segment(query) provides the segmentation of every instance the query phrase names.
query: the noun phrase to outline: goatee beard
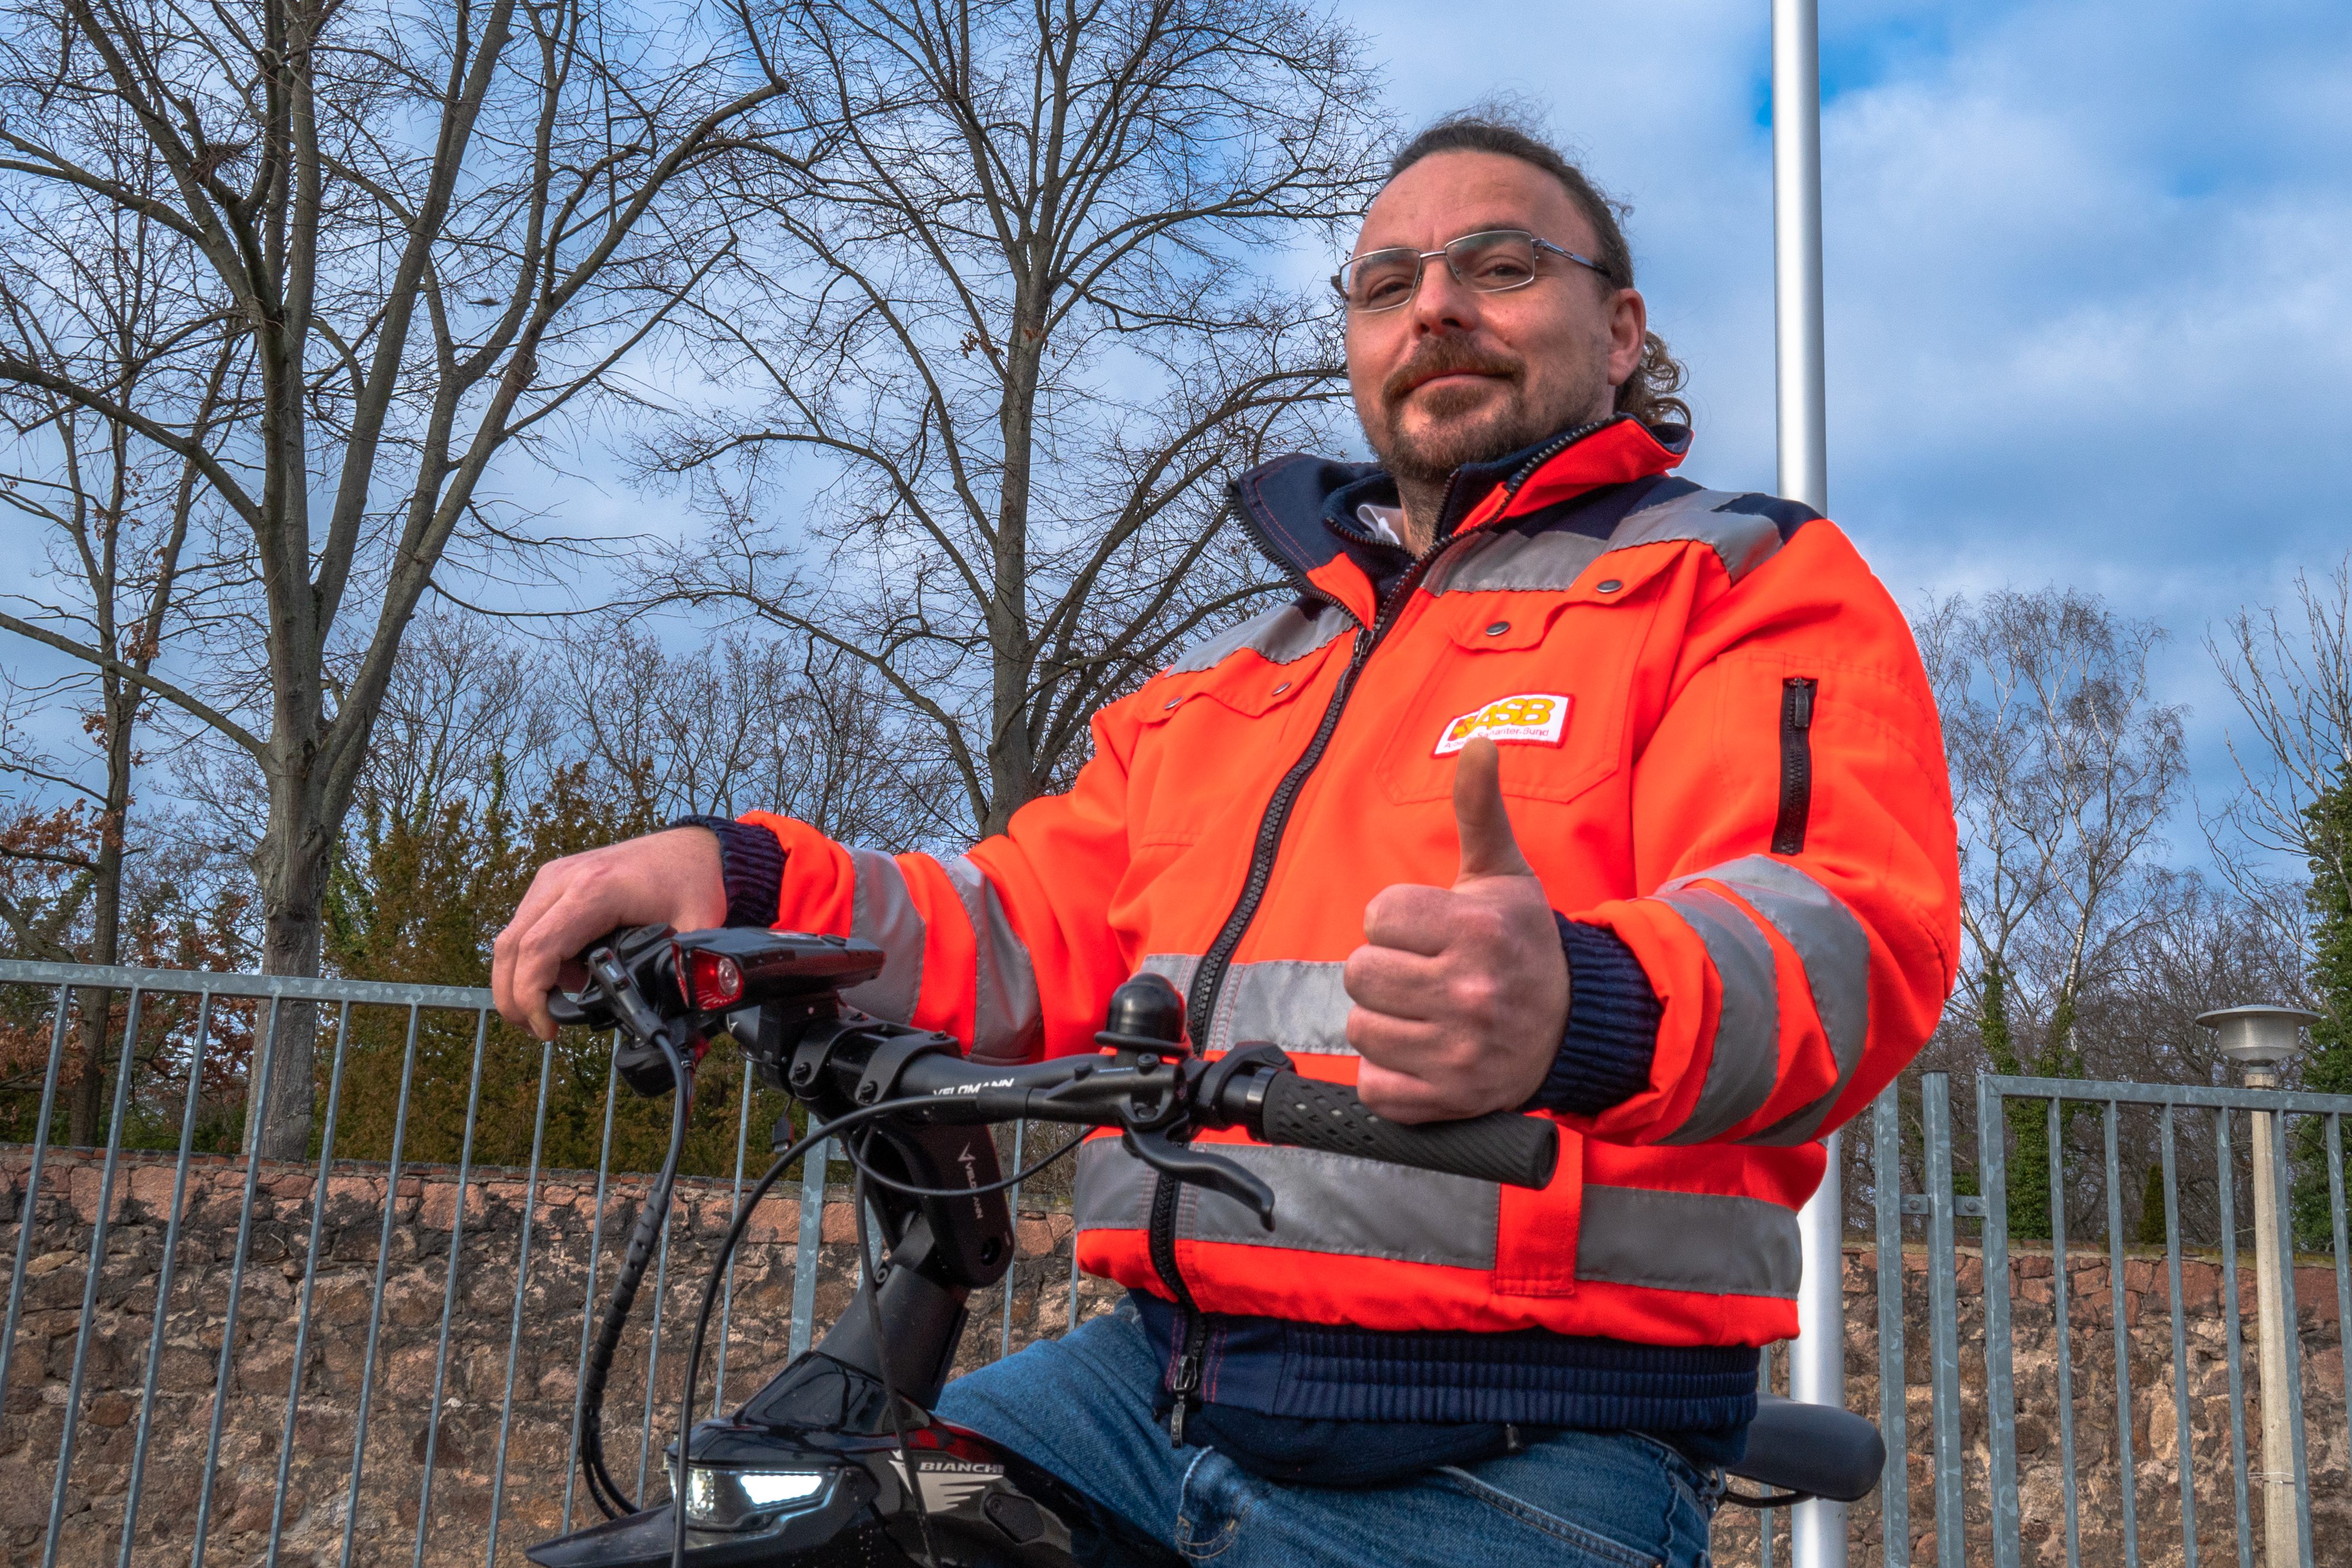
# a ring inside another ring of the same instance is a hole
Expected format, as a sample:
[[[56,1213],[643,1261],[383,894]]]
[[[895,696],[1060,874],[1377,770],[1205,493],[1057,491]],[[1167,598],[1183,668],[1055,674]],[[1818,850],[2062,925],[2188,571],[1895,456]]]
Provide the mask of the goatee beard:
[[[1494,461],[1532,444],[1552,433],[1549,423],[1530,416],[1520,389],[1514,384],[1502,405],[1483,417],[1465,421],[1454,417],[1474,408],[1481,394],[1474,389],[1427,394],[1421,411],[1431,420],[1428,427],[1417,434],[1408,434],[1392,423],[1387,442],[1368,441],[1385,469],[1402,484],[1440,485],[1464,465]]]

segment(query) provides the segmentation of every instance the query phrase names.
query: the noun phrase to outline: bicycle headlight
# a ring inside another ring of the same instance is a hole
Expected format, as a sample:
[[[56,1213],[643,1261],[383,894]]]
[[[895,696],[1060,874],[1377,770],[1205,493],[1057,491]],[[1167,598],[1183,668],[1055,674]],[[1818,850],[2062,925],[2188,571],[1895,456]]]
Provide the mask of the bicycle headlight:
[[[698,1530],[743,1531],[768,1526],[784,1515],[814,1506],[837,1471],[829,1469],[762,1469],[689,1464],[684,1496],[688,1524]]]

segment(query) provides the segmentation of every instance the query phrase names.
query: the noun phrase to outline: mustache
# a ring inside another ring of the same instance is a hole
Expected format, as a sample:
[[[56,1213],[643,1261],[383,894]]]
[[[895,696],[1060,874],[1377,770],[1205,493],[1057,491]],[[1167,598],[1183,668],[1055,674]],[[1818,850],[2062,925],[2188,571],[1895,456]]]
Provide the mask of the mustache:
[[[1480,351],[1454,339],[1433,338],[1386,380],[1381,389],[1384,401],[1393,404],[1423,382],[1446,375],[1463,373],[1494,376],[1516,382],[1523,380],[1524,365],[1520,360]]]

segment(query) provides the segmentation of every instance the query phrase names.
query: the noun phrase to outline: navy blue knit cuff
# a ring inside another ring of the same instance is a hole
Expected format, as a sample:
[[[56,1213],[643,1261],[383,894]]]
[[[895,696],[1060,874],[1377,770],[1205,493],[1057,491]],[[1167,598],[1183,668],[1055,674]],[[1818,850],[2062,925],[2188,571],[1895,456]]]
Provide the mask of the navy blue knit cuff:
[[[723,882],[729,901],[724,924],[730,927],[771,927],[777,921],[785,854],[777,835],[768,828],[720,817],[698,815],[679,818],[670,827],[700,827],[711,831],[719,840]]]
[[[1571,1009],[1561,1047],[1545,1081],[1526,1108],[1595,1116],[1647,1088],[1663,1008],[1638,960],[1624,943],[1607,928],[1574,922],[1554,913],[1570,973]]]

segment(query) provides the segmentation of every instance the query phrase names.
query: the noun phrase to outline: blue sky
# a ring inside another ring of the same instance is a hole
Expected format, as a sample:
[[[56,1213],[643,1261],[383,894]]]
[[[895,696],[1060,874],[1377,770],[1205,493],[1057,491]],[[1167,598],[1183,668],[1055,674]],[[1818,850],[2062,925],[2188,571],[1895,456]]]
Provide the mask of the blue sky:
[[[2234,785],[2222,737],[2231,713],[2202,645],[2207,630],[2242,605],[2280,601],[2297,569],[2325,573],[2352,540],[2352,5],[2085,0],[1952,5],[1921,0],[1824,0],[1823,142],[1832,509],[1905,603],[1929,592],[2075,583],[2171,629],[2162,695],[2189,706],[2198,789],[2210,807]],[[1636,206],[1630,228],[1654,322],[1690,366],[1699,441],[1685,473],[1719,487],[1773,488],[1769,0],[1685,0],[1466,8],[1387,0],[1345,7],[1387,71],[1390,107],[1413,123],[1500,91],[1540,106],[1603,184]],[[676,506],[611,483],[560,485],[567,520],[593,530],[662,526]],[[2175,860],[2205,858],[2191,818],[2174,833]],[[0,545],[11,571],[26,566],[22,533]],[[11,664],[27,674],[49,663],[9,649]]]
[[[1831,509],[1906,604],[1926,592],[2076,583],[2173,632],[2160,671],[2166,699],[2189,704],[2198,789],[2210,806],[2235,784],[2221,737],[2231,713],[2202,645],[2207,630],[2243,604],[2279,601],[2297,569],[2325,573],[2352,540],[2352,5],[2059,1],[2025,5],[1822,0],[1823,162]],[[1698,441],[1685,473],[1725,488],[1774,484],[1768,0],[1654,0],[1652,4],[1463,10],[1400,3],[1349,7],[1389,64],[1394,108],[1418,121],[1499,90],[1541,104],[1603,184],[1635,205],[1631,233],[1654,322],[1692,368]],[[2192,820],[2174,832],[2175,860],[2206,858]]]

